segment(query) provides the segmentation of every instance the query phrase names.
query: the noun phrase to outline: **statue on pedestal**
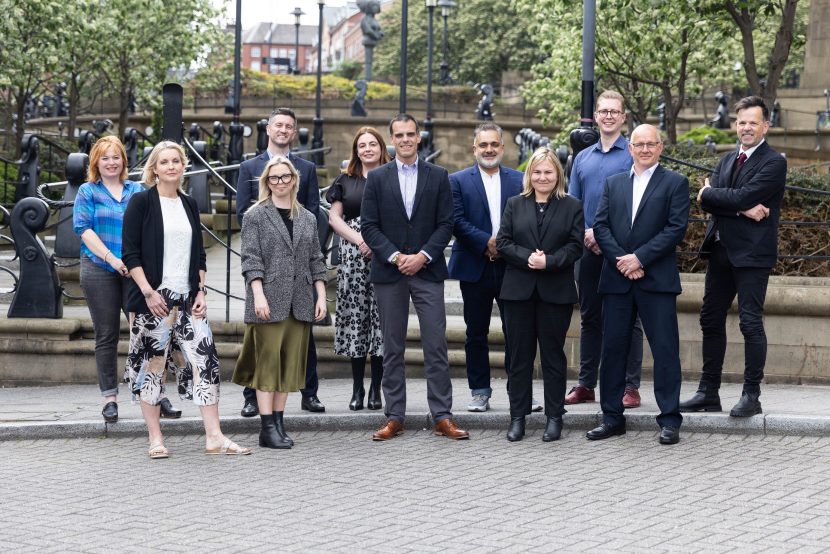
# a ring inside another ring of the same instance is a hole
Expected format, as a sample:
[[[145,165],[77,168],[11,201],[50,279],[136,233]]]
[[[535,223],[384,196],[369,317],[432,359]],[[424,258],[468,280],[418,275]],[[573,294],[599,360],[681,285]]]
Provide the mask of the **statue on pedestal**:
[[[372,77],[373,49],[382,38],[384,34],[379,23],[375,17],[376,14],[380,13],[381,9],[379,0],[357,0],[358,9],[365,14],[361,21],[361,28],[363,35],[362,44],[365,50],[365,62],[364,73],[366,82],[371,81]]]

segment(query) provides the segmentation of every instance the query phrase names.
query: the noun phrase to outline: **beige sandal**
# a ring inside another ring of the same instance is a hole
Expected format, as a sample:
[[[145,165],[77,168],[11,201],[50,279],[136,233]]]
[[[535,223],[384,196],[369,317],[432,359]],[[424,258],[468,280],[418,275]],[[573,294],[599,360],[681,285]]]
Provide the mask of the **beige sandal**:
[[[163,459],[169,457],[169,453],[165,446],[161,443],[157,443],[159,444],[151,445],[148,451],[148,454],[151,459]]]
[[[209,455],[248,455],[252,453],[252,449],[245,447],[241,447],[229,439],[226,438],[222,446],[217,448],[206,449],[205,453]]]

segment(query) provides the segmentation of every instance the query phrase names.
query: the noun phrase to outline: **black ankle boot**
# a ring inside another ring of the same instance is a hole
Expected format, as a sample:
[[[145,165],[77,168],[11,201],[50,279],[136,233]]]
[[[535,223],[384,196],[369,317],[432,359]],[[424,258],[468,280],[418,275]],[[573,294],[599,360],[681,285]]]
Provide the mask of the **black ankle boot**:
[[[293,446],[294,442],[292,438],[287,435],[284,428],[283,415],[283,411],[274,411],[273,414],[277,430],[278,435],[282,436],[287,443],[291,446]]]
[[[563,421],[561,416],[548,416],[546,426],[542,439],[545,442],[549,442],[559,440],[560,438],[563,426]]]
[[[268,448],[279,449],[284,449],[291,448],[291,444],[286,441],[284,436],[280,435],[277,431],[277,428],[273,414],[268,415],[260,414],[262,426],[259,437],[259,446]]]
[[[362,410],[364,407],[364,397],[365,391],[361,378],[360,382],[355,382],[353,386],[353,394],[351,400],[349,404],[349,409],[353,411]]]
[[[730,417],[750,417],[762,413],[761,404],[759,400],[760,392],[756,391],[748,390],[744,388],[740,399],[730,412]]]
[[[378,410],[382,409],[381,386],[383,371],[383,357],[379,356],[371,356],[371,381],[368,394],[367,403],[368,410]]]
[[[382,403],[381,396],[380,387],[375,387],[373,384],[368,391],[367,402],[367,406],[369,410],[378,410],[382,409]]]
[[[518,417],[511,417],[510,425],[506,436],[508,441],[513,442],[520,441],[524,437],[525,431],[525,416],[520,416]]]
[[[679,407],[680,412],[718,412],[722,411],[721,401],[720,401],[718,389],[710,389],[701,387],[696,392],[689,400],[680,402]]]

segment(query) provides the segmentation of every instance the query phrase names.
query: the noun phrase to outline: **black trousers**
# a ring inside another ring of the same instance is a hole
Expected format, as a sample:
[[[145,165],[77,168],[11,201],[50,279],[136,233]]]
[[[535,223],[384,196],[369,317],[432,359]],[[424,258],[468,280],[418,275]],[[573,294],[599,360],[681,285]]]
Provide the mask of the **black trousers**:
[[[305,388],[301,390],[301,394],[306,397],[312,396],[316,396],[318,391],[319,383],[317,372],[317,360],[316,347],[313,335],[313,325],[312,330],[309,335],[309,340],[307,358]],[[247,387],[242,391],[246,402],[256,403],[256,390]]]
[[[729,260],[726,249],[717,240],[713,245],[705,280],[704,296],[700,316],[702,339],[703,372],[701,379],[701,388],[716,390],[720,387],[727,342],[726,329],[727,312],[737,295],[740,327],[744,338],[745,364],[744,379],[745,387],[757,393],[763,379],[767,348],[767,340],[763,323],[763,311],[770,270],[765,268],[734,267]]]
[[[490,329],[493,301],[496,300],[502,319],[502,330],[505,331],[503,301],[498,299],[505,271],[504,262],[488,262],[479,281],[474,282],[460,281],[460,288],[463,300],[463,312],[466,329],[465,349],[468,384],[472,395],[484,394],[492,397],[492,389],[490,385],[491,371],[489,356],[488,334]],[[509,347],[505,346],[505,369],[509,372]]]
[[[547,416],[560,416],[565,413],[564,402],[566,383],[567,360],[564,350],[564,345],[573,312],[573,304],[555,304],[543,302],[534,291],[533,297],[525,301],[504,301],[504,314],[506,330],[506,337],[510,355],[508,396],[510,400],[510,417],[520,417],[531,413],[533,368],[538,344],[541,360],[542,374],[544,386],[544,409]]]

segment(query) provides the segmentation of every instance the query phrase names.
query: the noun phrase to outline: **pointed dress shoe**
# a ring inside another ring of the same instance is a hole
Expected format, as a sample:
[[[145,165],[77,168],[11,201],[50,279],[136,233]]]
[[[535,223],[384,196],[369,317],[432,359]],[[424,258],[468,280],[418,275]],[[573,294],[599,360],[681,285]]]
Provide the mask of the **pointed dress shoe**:
[[[700,412],[722,412],[721,402],[717,391],[707,391],[699,390],[688,400],[679,403],[679,409],[681,413]]]
[[[254,417],[259,415],[258,405],[254,402],[246,401],[241,411],[241,417]]]
[[[370,410],[378,410],[382,408],[382,403],[380,389],[370,386],[368,393],[367,400],[367,408]]]
[[[750,417],[762,413],[761,403],[758,399],[759,397],[759,393],[752,393],[744,391],[738,403],[731,409],[730,414],[731,417]]]
[[[446,418],[436,423],[434,429],[434,435],[447,437],[454,440],[460,440],[469,439],[469,434],[466,430],[460,429],[452,419]]]
[[[568,405],[591,402],[595,402],[595,391],[582,385],[577,385],[571,389],[571,391],[566,395],[564,403]]]
[[[404,429],[403,425],[400,421],[392,419],[388,419],[384,426],[374,433],[372,437],[372,441],[387,441],[404,433]]]
[[[517,417],[511,417],[510,425],[506,435],[507,441],[514,442],[521,441],[525,434],[525,428],[526,424],[524,415]]]
[[[102,415],[106,423],[116,423],[118,420],[118,407],[115,401],[110,402],[106,403],[102,410]]]
[[[546,426],[542,438],[543,442],[549,442],[556,441],[560,439],[563,426],[563,421],[561,416],[548,416]]]
[[[661,431],[659,437],[659,443],[663,445],[671,445],[676,444],[680,441],[679,429],[669,426],[661,427]]]
[[[160,417],[164,419],[177,419],[181,418],[182,412],[181,410],[175,410],[172,405],[169,399],[165,397],[160,400]]]
[[[601,425],[586,433],[586,438],[590,440],[603,440],[615,436],[624,435],[626,432],[625,424],[617,425],[611,425],[603,422]]]
[[[325,407],[316,395],[310,396],[303,396],[301,403],[301,409],[307,411],[318,413],[325,412]]]

